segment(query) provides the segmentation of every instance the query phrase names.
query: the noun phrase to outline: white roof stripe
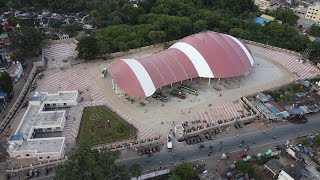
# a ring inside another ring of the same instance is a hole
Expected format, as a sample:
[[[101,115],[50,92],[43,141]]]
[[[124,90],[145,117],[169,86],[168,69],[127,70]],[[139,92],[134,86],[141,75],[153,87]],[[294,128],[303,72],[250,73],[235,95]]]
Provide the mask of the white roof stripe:
[[[236,38],[229,35],[226,35],[232,39],[240,46],[247,56],[252,66],[254,63],[254,61],[252,56],[245,46]]]
[[[150,76],[146,70],[139,61],[138,61],[134,59],[120,59],[123,61],[129,66],[136,76],[146,96],[147,97],[152,95],[156,90],[156,89]]]
[[[169,48],[174,48],[179,50],[183,52],[191,61],[197,71],[197,72],[200,77],[213,78],[214,78],[213,72],[212,71],[207,62],[199,52],[192,46],[186,43],[182,42],[178,42],[176,43]]]

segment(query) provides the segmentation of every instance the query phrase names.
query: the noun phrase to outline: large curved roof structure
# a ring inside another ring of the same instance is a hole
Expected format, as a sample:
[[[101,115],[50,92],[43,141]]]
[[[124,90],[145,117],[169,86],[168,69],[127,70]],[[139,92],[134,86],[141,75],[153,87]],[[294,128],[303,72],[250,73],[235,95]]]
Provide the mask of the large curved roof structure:
[[[197,77],[212,78],[223,78],[240,76],[246,73],[252,68],[254,62],[250,49],[237,39],[231,36],[214,32],[201,32],[187,37],[174,44],[168,49],[153,55],[136,59],[120,59],[113,62],[108,69],[108,71],[122,91],[132,97],[146,97],[150,96],[158,89],[167,85],[181,81]]]

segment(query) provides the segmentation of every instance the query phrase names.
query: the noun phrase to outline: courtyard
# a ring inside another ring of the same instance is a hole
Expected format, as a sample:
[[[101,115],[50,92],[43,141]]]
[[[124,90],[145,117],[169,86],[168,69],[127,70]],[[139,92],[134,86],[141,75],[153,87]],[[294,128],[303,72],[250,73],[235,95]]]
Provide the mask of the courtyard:
[[[132,126],[125,122],[119,117],[105,106],[94,106],[92,107],[86,107],[84,108],[79,132],[78,141],[80,143],[91,145],[101,144],[128,139],[133,137],[136,133],[136,129],[132,127]]]

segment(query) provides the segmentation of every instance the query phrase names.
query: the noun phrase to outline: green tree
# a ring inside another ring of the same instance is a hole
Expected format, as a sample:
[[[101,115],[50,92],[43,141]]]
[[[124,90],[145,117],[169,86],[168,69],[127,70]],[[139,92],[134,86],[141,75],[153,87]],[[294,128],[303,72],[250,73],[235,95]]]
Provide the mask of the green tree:
[[[238,161],[236,163],[236,169],[241,172],[246,173],[252,174],[253,173],[253,169],[251,165],[249,163],[242,160]]]
[[[93,60],[99,53],[99,49],[97,48],[98,44],[96,39],[94,37],[90,36],[86,36],[86,37],[81,38],[78,44],[77,45],[78,54],[79,58],[87,60]]]
[[[206,30],[207,26],[207,22],[203,20],[198,20],[194,22],[193,25],[193,32],[195,33],[200,32]]]
[[[148,38],[154,43],[158,43],[163,42],[166,37],[166,32],[164,31],[150,31],[148,34]]]
[[[21,27],[21,29],[16,31],[11,35],[10,39],[12,44],[24,54],[29,53],[39,53],[42,45],[43,45],[43,42],[44,38],[42,33],[37,29],[30,27]]]
[[[140,164],[134,163],[136,164],[131,165],[131,167],[129,169],[130,175],[133,177],[139,177],[142,173],[143,170]]]
[[[170,175],[170,176],[174,177],[178,177],[182,180],[191,180],[196,174],[196,173],[193,167],[192,168],[192,164],[188,162],[184,162],[180,164],[175,167],[172,171]]]
[[[15,27],[18,23],[21,24],[21,20],[18,18],[13,16],[9,16],[11,17],[8,17],[7,22],[8,22],[10,26]]]
[[[54,20],[54,21],[51,26],[54,28],[60,28],[62,24],[63,23],[59,20]]]
[[[12,53],[11,51],[10,58],[11,60],[16,61],[21,61],[23,57],[23,56],[22,52],[18,49],[16,51],[15,49]]]
[[[67,161],[57,167],[55,173],[55,179],[60,180],[74,180],[85,179],[89,180],[91,179],[102,180],[112,177],[116,179],[129,179],[129,174],[125,167],[116,165],[115,161],[119,156],[119,152],[115,152],[105,149],[97,150],[93,150],[89,147],[84,145],[80,145],[80,147],[69,157]]]
[[[82,30],[81,26],[79,24],[75,23],[73,24],[69,24],[64,26],[64,31],[70,35],[71,36],[75,36],[77,31],[78,31]]]
[[[0,23],[0,35],[4,32],[5,32],[2,25]]]
[[[281,9],[281,8],[274,11],[272,11],[271,10],[270,15],[274,16],[277,20],[281,20],[283,23],[287,23],[292,26],[296,24],[298,19],[300,18],[295,14],[293,10],[289,9]]]
[[[12,93],[13,89],[13,81],[11,77],[7,72],[1,72],[0,75],[0,89],[2,89],[5,93],[10,94]]]
[[[320,26],[318,26],[314,24],[314,25],[311,26],[308,32],[309,34],[316,37],[320,37]]]

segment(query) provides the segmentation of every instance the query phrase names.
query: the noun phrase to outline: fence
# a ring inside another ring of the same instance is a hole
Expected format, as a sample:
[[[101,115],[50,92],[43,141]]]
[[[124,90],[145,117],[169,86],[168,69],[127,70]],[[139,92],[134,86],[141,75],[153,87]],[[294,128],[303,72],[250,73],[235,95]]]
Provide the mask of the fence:
[[[248,40],[237,38],[239,39],[243,42],[245,43],[254,45],[259,46],[270,49],[278,51],[287,53],[298,56],[301,56],[301,54],[297,52],[286,49],[281,48],[269,45],[268,45],[261,43]]]
[[[40,163],[38,164],[33,165],[33,164],[29,166],[23,167],[22,166],[19,168],[6,169],[5,172],[10,173],[17,173],[23,171],[32,170],[30,169],[35,169],[43,167],[52,166],[57,165],[66,161],[68,159],[67,158],[61,159],[60,159],[49,161],[45,163],[38,162]]]
[[[249,107],[255,111],[255,113],[261,115],[261,112],[249,101],[246,97],[242,97],[242,101],[249,106]]]
[[[123,56],[139,52],[150,49],[158,47],[163,47],[163,44],[159,43],[161,44],[156,44],[142,47],[133,49],[131,49],[128,51],[124,51],[118,52],[107,54],[97,57],[99,59],[110,58],[114,58]],[[174,40],[172,41],[171,41],[165,43],[172,44],[178,41],[179,40]]]
[[[12,107],[11,108],[9,112],[1,123],[0,126],[0,133],[4,133],[3,132],[7,126],[10,122],[12,118],[13,118],[20,106],[22,104],[25,97],[28,92],[29,88],[31,87],[31,83],[32,83],[34,78],[35,78],[37,72],[36,71],[38,66],[34,65],[33,64],[32,70],[31,70],[28,78],[16,101]]]

